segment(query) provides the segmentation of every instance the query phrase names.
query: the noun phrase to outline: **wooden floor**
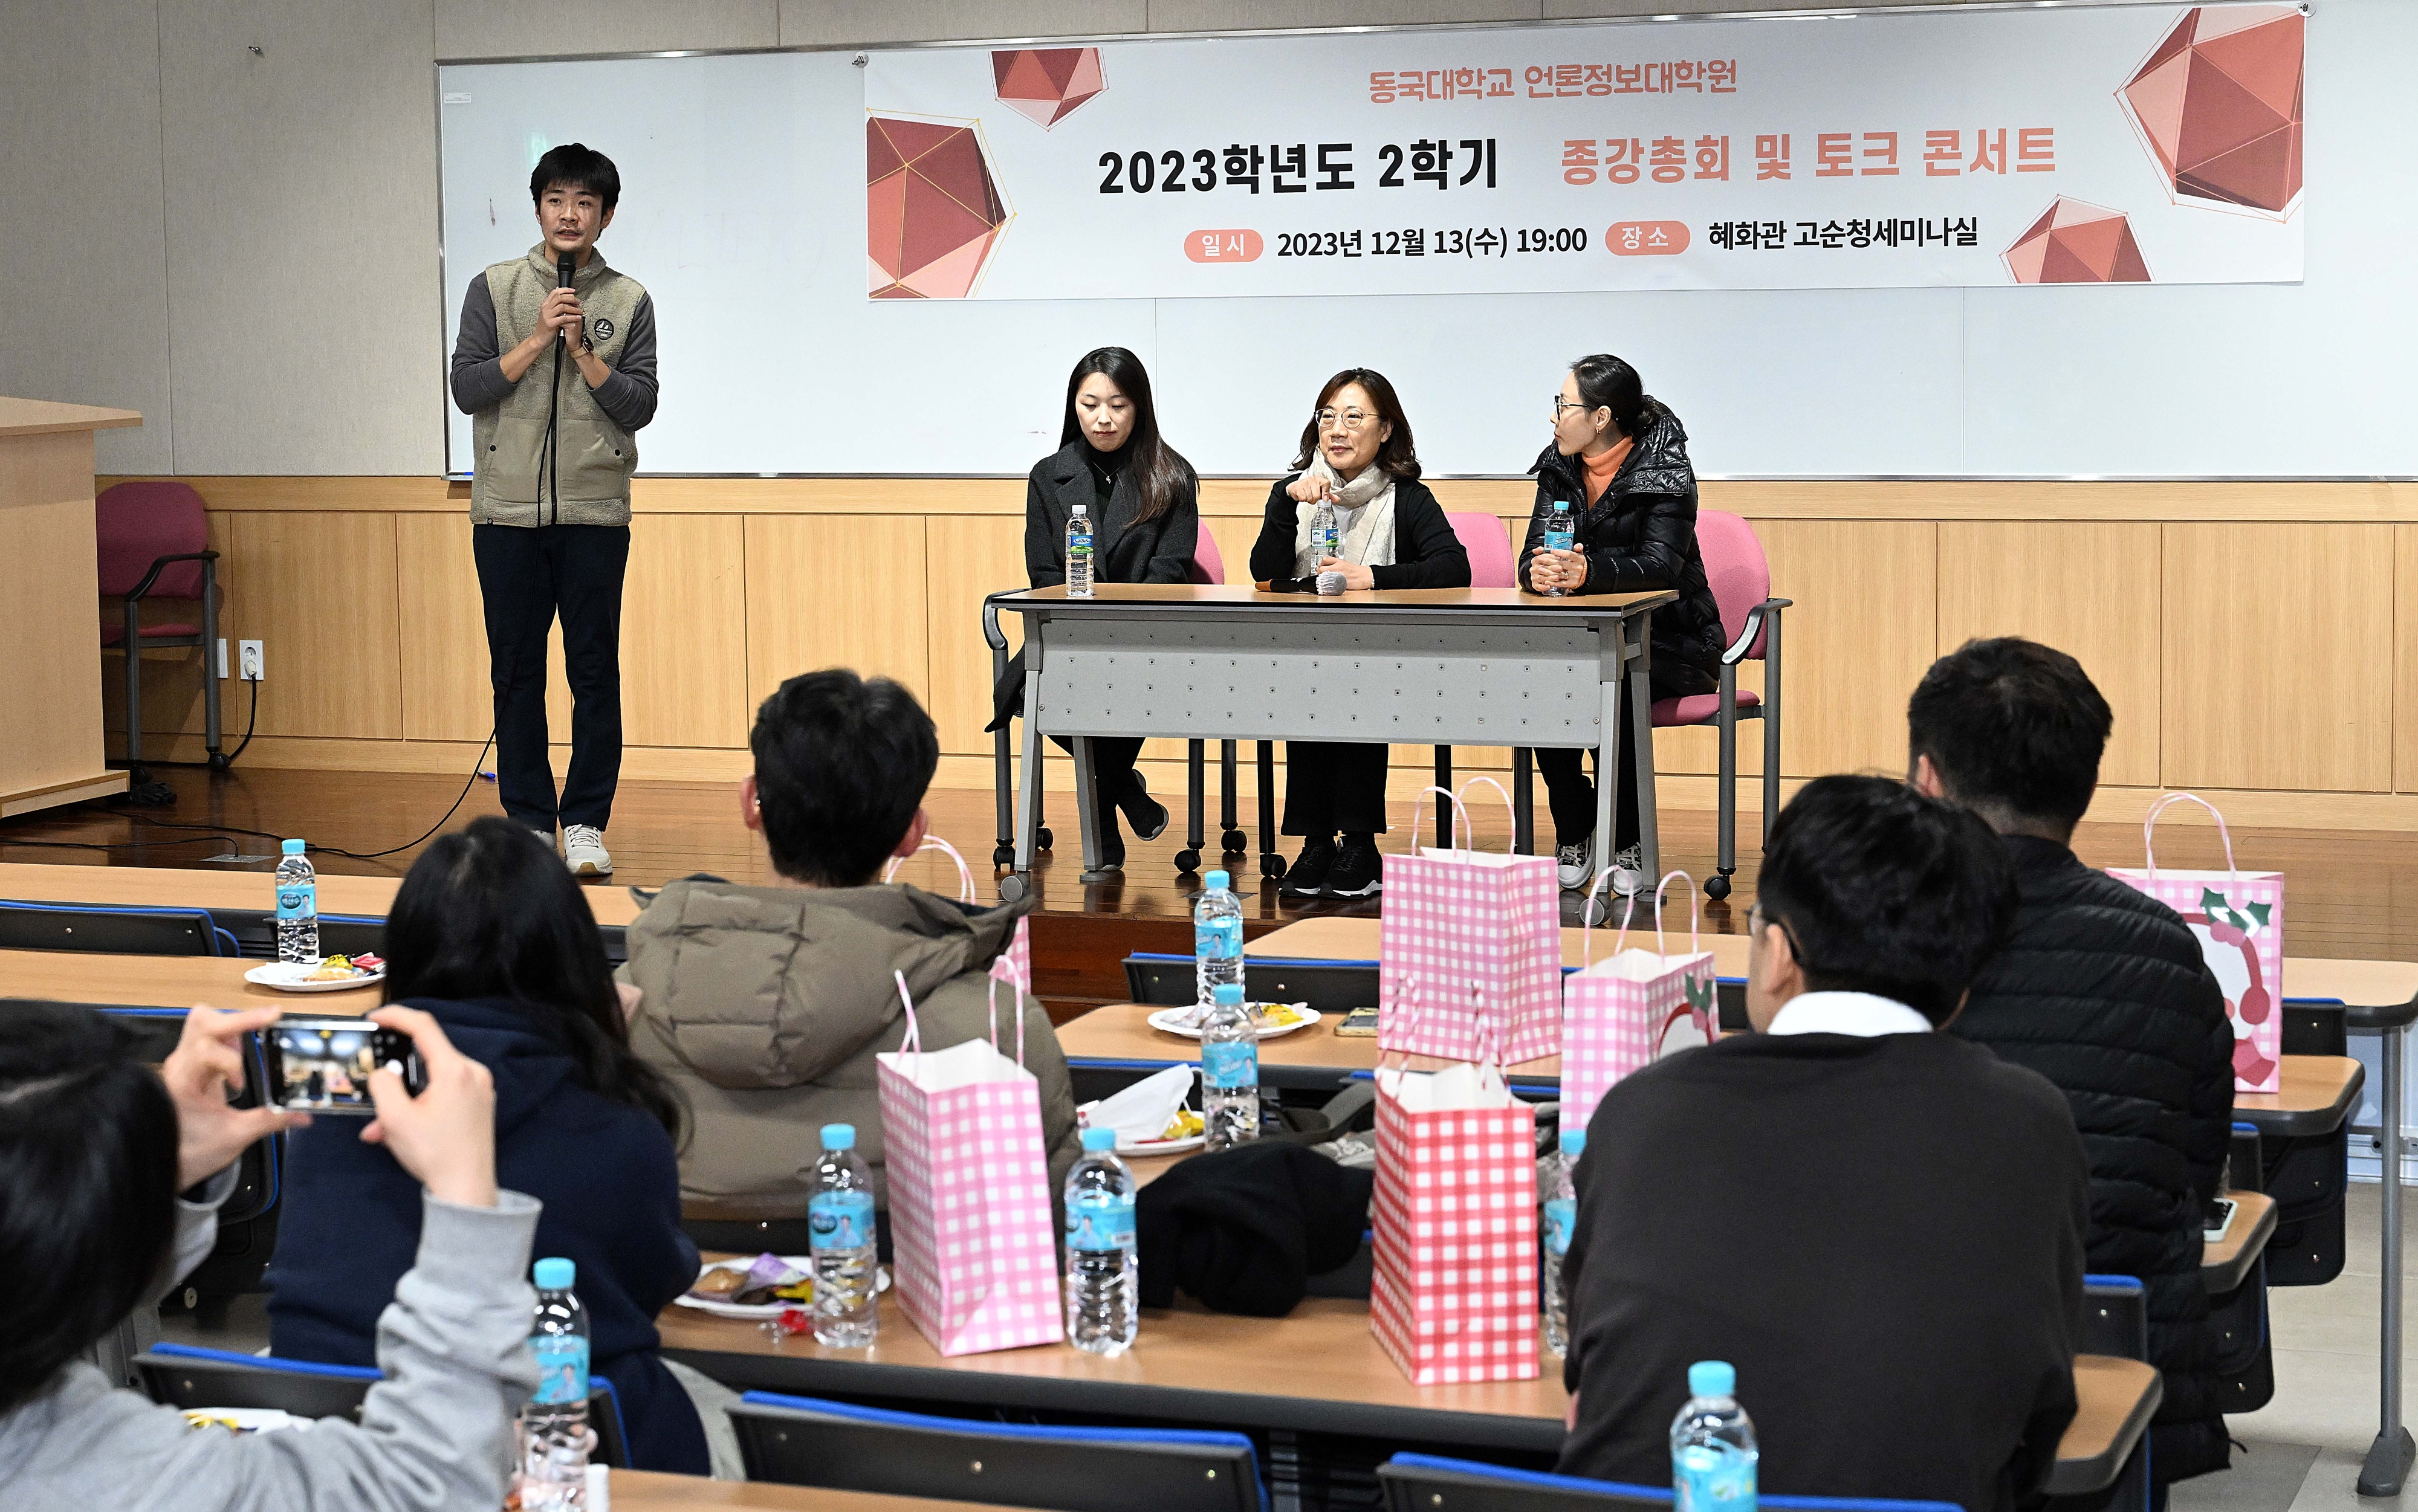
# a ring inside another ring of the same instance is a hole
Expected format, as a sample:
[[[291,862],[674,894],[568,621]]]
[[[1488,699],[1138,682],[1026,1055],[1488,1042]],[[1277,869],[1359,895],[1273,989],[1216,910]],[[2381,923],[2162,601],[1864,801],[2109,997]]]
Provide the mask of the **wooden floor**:
[[[463,791],[461,778],[240,768],[221,776],[191,769],[154,769],[178,794],[174,806],[145,809],[92,803],[0,823],[0,861],[273,870],[280,837],[292,835],[365,854],[405,845],[429,829]],[[1174,873],[1181,818],[1156,842],[1130,842],[1123,882],[1083,886],[1071,804],[1053,794],[1058,849],[1036,865],[1035,986],[1063,1010],[1123,995],[1118,960],[1131,950],[1189,951],[1188,913],[1199,880]],[[2294,955],[2418,959],[2418,919],[2395,908],[2404,885],[2418,902],[2418,853],[2405,837],[2378,832],[2237,831],[2237,857],[2242,865],[2288,874],[2287,947]],[[607,839],[618,867],[611,885],[650,886],[696,872],[756,884],[775,881],[760,842],[741,824],[735,785],[623,782]],[[977,896],[995,898],[993,804],[987,790],[935,789],[926,801],[934,832],[956,843],[973,868]],[[1259,878],[1254,857],[1231,857],[1250,935],[1313,913],[1377,913],[1375,900],[1344,904],[1283,900]],[[1672,809],[1660,821],[1665,863],[1703,878],[1712,869],[1715,837],[1711,813]],[[1758,830],[1752,818],[1742,823],[1737,891],[1727,902],[1702,904],[1706,932],[1739,932],[1752,898]],[[2181,822],[2161,828],[2161,863],[2180,868],[2224,864],[2213,828]],[[2079,854],[2095,865],[2139,864],[2141,833],[2131,825],[2087,825],[2076,838]],[[324,872],[403,874],[420,848],[415,845],[377,860],[356,860],[322,852],[314,860]],[[957,878],[944,857],[930,853],[909,863],[902,878],[954,893]],[[500,810],[492,782],[475,782],[446,829]],[[1488,819],[1479,806],[1478,845],[1507,848],[1508,819]],[[1674,886],[1671,927],[1686,928],[1684,905]],[[1403,848],[1403,811],[1387,848]],[[1576,898],[1565,896],[1567,922],[1576,923]]]

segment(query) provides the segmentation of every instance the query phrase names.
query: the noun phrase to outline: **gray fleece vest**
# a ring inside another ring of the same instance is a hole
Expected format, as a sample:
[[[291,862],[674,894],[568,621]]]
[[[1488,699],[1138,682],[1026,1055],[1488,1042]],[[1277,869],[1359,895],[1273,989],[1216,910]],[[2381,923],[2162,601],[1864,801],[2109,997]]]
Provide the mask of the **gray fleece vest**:
[[[630,480],[638,460],[634,436],[606,416],[567,352],[559,365],[556,419],[559,456],[549,461],[545,447],[551,400],[547,381],[557,359],[543,353],[501,405],[473,416],[475,462],[470,517],[477,523],[524,527],[556,524],[625,526],[630,516]],[[520,259],[490,266],[484,272],[497,317],[497,351],[509,351],[537,328],[545,296],[557,285],[558,272],[541,245]],[[645,287],[594,256],[573,278],[595,352],[608,366],[616,364]]]

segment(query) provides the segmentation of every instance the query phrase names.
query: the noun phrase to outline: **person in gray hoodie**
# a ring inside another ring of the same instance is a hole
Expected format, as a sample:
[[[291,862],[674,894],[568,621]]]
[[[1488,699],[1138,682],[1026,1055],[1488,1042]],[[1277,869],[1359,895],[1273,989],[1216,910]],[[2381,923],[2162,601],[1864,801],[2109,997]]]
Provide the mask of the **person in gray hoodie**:
[[[243,1150],[298,1119],[276,1109],[234,1109],[225,1095],[243,1084],[240,1035],[275,1022],[278,1011],[192,1009],[176,1047],[156,1077],[131,1054],[119,1029],[82,1006],[41,1003],[12,1009],[0,1046],[0,1507],[120,1507],[150,1512],[410,1512],[499,1507],[506,1493],[513,1416],[538,1379],[526,1341],[536,1295],[524,1278],[540,1204],[495,1184],[491,1078],[485,1067],[454,1051],[429,1015],[390,1006],[370,1016],[411,1035],[428,1070],[425,1091],[412,1097],[390,1070],[370,1078],[377,1116],[361,1130],[423,1183],[419,1258],[379,1321],[377,1358],[386,1378],[368,1391],[359,1423],[323,1419],[301,1430],[242,1435],[191,1428],[181,1413],[116,1385],[84,1354],[138,1308],[148,1308],[208,1252]]]
[[[758,887],[696,877],[666,884],[628,930],[623,981],[638,989],[629,1026],[632,1047],[670,1079],[692,1109],[691,1137],[681,1156],[683,1204],[691,1219],[750,1223],[804,1218],[822,1124],[853,1123],[883,1211],[888,1199],[875,1055],[899,1049],[907,1026],[894,972],[904,976],[926,1051],[991,1033],[991,965],[1006,949],[1030,901],[983,908],[879,881],[885,861],[915,852],[927,832],[921,803],[939,761],[936,727],[910,692],[893,680],[828,668],[790,679],[761,704],[750,739],[756,770],[740,789],[743,821],[763,835],[783,885]],[[1014,1055],[1020,1011],[1024,1065],[1036,1077],[1053,1193],[1080,1152],[1070,1079],[1049,1020],[1037,1000],[1004,985],[997,989],[999,1044]]]

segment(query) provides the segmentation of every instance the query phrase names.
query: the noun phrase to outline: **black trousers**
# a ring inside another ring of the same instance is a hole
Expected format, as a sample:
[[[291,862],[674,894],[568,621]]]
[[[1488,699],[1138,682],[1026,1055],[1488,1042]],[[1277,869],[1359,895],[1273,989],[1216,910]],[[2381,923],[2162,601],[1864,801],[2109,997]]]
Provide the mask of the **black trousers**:
[[[1295,741],[1286,741],[1287,777],[1283,833],[1324,839],[1339,833],[1386,832],[1385,789],[1389,747],[1383,743]]]
[[[535,827],[579,824],[608,827],[622,750],[619,644],[622,595],[630,536],[627,527],[557,525],[529,528],[482,524],[474,526],[473,542],[490,653],[499,797],[509,817]],[[559,614],[562,626],[567,680],[573,697],[572,757],[559,801],[549,756],[546,691],[548,630]]]
[[[1583,844],[1594,830],[1597,792],[1582,763],[1596,754],[1576,749],[1536,749],[1536,766],[1545,781],[1558,845]],[[1634,768],[1623,709],[1624,725],[1615,754],[1616,763],[1614,853],[1638,842],[1641,830]],[[1647,682],[1653,700],[1712,692],[1719,686],[1714,676],[1667,655],[1654,660]],[[1599,867],[1609,863],[1610,854],[1596,857]]]
[[[1117,834],[1117,803],[1126,795],[1143,741],[1140,739],[1094,737],[1090,741],[1094,785],[1094,804],[1104,836]],[[1049,739],[1071,755],[1071,741],[1054,736]]]

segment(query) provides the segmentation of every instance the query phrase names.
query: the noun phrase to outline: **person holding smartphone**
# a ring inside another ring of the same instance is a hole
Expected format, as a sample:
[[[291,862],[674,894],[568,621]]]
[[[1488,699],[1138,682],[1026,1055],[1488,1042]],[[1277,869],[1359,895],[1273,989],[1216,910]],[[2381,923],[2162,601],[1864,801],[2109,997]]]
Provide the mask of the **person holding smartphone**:
[[[1323,384],[1300,438],[1293,472],[1274,484],[1248,565],[1260,586],[1340,593],[1381,589],[1467,587],[1472,579],[1467,552],[1421,474],[1409,422],[1389,380],[1372,369],[1346,368]],[[1293,896],[1368,897],[1382,889],[1382,863],[1374,837],[1386,830],[1385,789],[1388,746],[1382,743],[1288,741],[1284,833],[1305,837],[1305,845],[1281,882],[1281,892]],[[1322,505],[1334,512],[1334,548],[1313,539]]]

